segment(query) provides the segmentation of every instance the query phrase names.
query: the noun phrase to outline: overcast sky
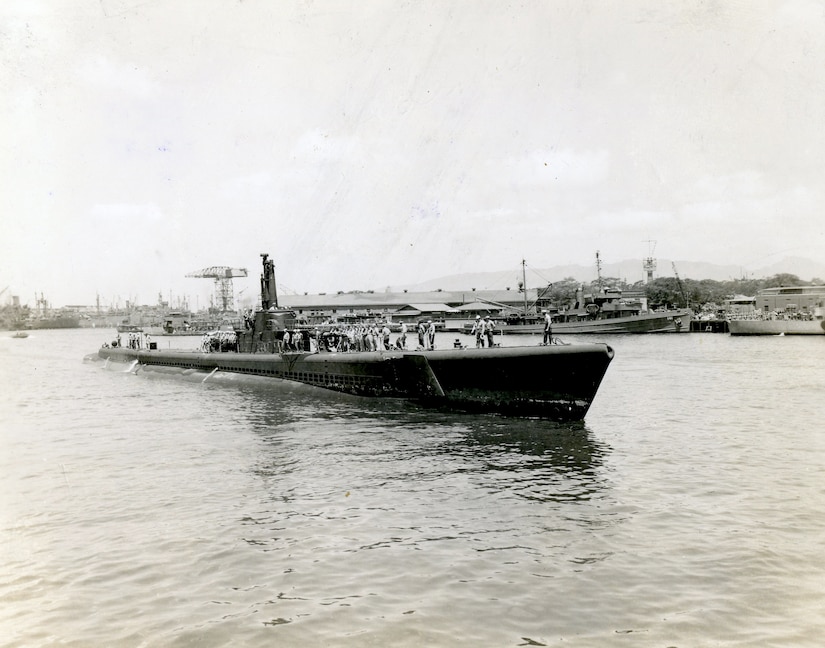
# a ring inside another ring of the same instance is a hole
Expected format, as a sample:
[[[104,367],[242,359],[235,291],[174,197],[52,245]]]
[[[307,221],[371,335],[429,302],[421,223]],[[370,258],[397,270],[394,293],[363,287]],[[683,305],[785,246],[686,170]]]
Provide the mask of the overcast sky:
[[[253,279],[235,284],[253,294],[263,251],[273,255],[281,291],[376,289],[462,272],[517,269],[523,257],[534,267],[591,262],[597,249],[606,262],[646,257],[652,239],[658,257],[758,267],[789,255],[825,260],[825,10],[821,2],[688,1],[546,2],[467,1],[71,0],[5,0],[0,3],[0,208],[0,285],[31,304],[37,291],[56,305],[137,300],[142,304],[185,294],[204,307],[212,282],[183,275],[215,264],[248,268]]]

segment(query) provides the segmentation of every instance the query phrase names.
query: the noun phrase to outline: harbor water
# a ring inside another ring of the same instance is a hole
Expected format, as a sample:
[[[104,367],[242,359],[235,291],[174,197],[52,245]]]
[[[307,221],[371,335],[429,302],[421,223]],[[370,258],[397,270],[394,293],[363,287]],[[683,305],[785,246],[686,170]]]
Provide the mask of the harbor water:
[[[736,338],[722,333],[602,337],[617,353],[585,422],[575,425],[424,410],[408,403],[354,398],[268,379],[154,371],[84,359],[116,334],[112,330],[34,331],[24,340],[0,331],[0,646],[377,646],[442,647],[573,646],[694,647],[709,646],[820,646],[825,635],[825,441],[823,415],[825,336]],[[537,337],[508,336],[502,344],[536,344]],[[439,346],[451,345],[461,335],[439,334]]]

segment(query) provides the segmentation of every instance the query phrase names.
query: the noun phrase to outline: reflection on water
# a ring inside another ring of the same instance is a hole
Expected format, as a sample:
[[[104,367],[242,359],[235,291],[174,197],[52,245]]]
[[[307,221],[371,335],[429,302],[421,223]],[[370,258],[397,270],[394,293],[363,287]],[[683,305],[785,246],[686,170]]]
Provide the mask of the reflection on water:
[[[244,541],[251,550],[275,560],[279,571],[267,579],[278,584],[277,611],[265,623],[285,629],[299,622],[323,623],[328,609],[355,606],[366,620],[375,615],[397,615],[398,580],[402,578],[407,615],[421,614],[435,606],[447,615],[471,613],[478,602],[525,595],[525,578],[538,588],[608,557],[609,552],[582,542],[582,531],[621,525],[626,518],[610,508],[610,490],[603,468],[607,447],[595,439],[586,425],[562,425],[545,421],[485,415],[454,415],[419,409],[401,401],[359,399],[337,396],[309,400],[299,393],[274,396],[259,385],[238,385],[234,395],[244,401],[245,423],[261,445],[247,469],[260,484],[257,500],[250,500],[237,514]]]
[[[530,499],[573,499],[590,497],[605,484],[598,475],[605,449],[584,424],[560,424],[548,421],[485,415],[454,414],[422,409],[401,400],[356,398],[316,389],[311,395],[279,392],[276,396],[259,382],[236,384],[235,396],[242,398],[246,422],[269,450],[254,471],[268,477],[296,470],[304,461],[318,461],[318,454],[346,452],[350,456],[364,456],[372,466],[390,465],[402,479],[432,478],[435,470],[442,476],[453,472],[483,477],[477,486],[507,490]],[[427,467],[419,475],[411,470],[414,465]],[[578,483],[574,489],[564,481]]]
[[[203,372],[143,371],[129,379],[155,381],[164,391],[173,383],[207,394],[211,415],[223,419],[231,415],[236,434],[259,440],[257,451],[246,456],[246,470],[258,483],[255,493],[236,513],[244,542],[252,549],[281,556],[288,570],[298,571],[300,563],[320,551],[352,555],[392,546],[454,552],[456,543],[473,552],[499,552],[503,546],[529,560],[570,561],[557,555],[561,547],[565,551],[583,529],[603,529],[623,522],[627,517],[610,511],[610,481],[605,477],[604,462],[609,449],[585,424],[560,424],[543,420],[511,418],[487,414],[459,414],[422,408],[403,400],[361,398],[267,378],[218,374],[203,382]],[[603,552],[577,551],[572,561],[590,561]]]
[[[259,383],[235,384],[234,398],[243,402],[243,423],[260,441],[260,448],[247,470],[261,482],[260,501],[250,502],[239,515],[246,543],[257,550],[282,554],[287,560],[286,571],[300,569],[294,564],[321,550],[351,554],[393,547],[428,548],[466,544],[466,550],[477,552],[500,551],[503,544],[533,560],[551,559],[558,548],[568,546],[580,527],[606,527],[623,519],[592,506],[592,502],[609,496],[602,468],[607,446],[596,441],[585,425],[564,425],[538,420],[511,419],[492,415],[452,415],[416,408],[402,401],[356,399],[332,393],[329,398],[307,400],[304,394],[273,394]],[[533,507],[543,502],[546,508],[539,516]],[[588,552],[575,560],[592,560]],[[513,533],[522,539],[513,546]]]
[[[484,471],[496,475],[495,483],[501,482],[516,495],[528,499],[542,501],[573,501],[591,499],[607,486],[600,470],[607,450],[605,445],[594,440],[592,433],[585,425],[560,425],[539,421],[495,421],[482,421],[468,430],[465,443],[469,454],[484,461]]]

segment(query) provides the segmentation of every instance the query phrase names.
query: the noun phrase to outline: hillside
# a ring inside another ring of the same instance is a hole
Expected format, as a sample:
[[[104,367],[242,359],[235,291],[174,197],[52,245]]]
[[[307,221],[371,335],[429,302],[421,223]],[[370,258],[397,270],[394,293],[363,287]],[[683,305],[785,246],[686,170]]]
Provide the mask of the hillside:
[[[658,259],[654,277],[674,277],[674,263],[680,278],[698,280],[707,279],[722,281],[740,278],[762,278],[784,273],[797,275],[801,280],[825,279],[825,264],[797,257],[789,257],[775,263],[751,270],[746,270],[740,266],[676,260]],[[396,291],[404,290],[413,291],[483,289],[516,289],[521,278],[521,267],[516,265],[513,269],[450,275],[435,278],[416,284],[390,286],[389,290]],[[543,268],[527,268],[527,287],[534,287],[571,277],[582,282],[590,282],[596,278],[595,265],[562,265]],[[641,260],[626,260],[616,263],[602,263],[602,277],[617,277],[631,283],[644,279],[645,275]]]

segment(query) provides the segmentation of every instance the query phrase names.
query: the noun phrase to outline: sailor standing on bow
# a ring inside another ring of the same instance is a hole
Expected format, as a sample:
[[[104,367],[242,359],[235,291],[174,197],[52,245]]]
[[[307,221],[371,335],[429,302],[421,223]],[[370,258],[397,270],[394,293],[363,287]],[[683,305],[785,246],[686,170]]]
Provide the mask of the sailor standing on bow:
[[[484,328],[488,343],[488,348],[492,348],[494,345],[494,335],[495,323],[488,314],[485,319]]]
[[[484,322],[479,315],[477,315],[471,333],[475,333],[476,344],[476,348],[482,348],[484,345]]]
[[[547,310],[543,310],[544,318],[545,322],[544,325],[544,329],[543,344],[546,345],[552,343],[552,319],[550,315]]]

